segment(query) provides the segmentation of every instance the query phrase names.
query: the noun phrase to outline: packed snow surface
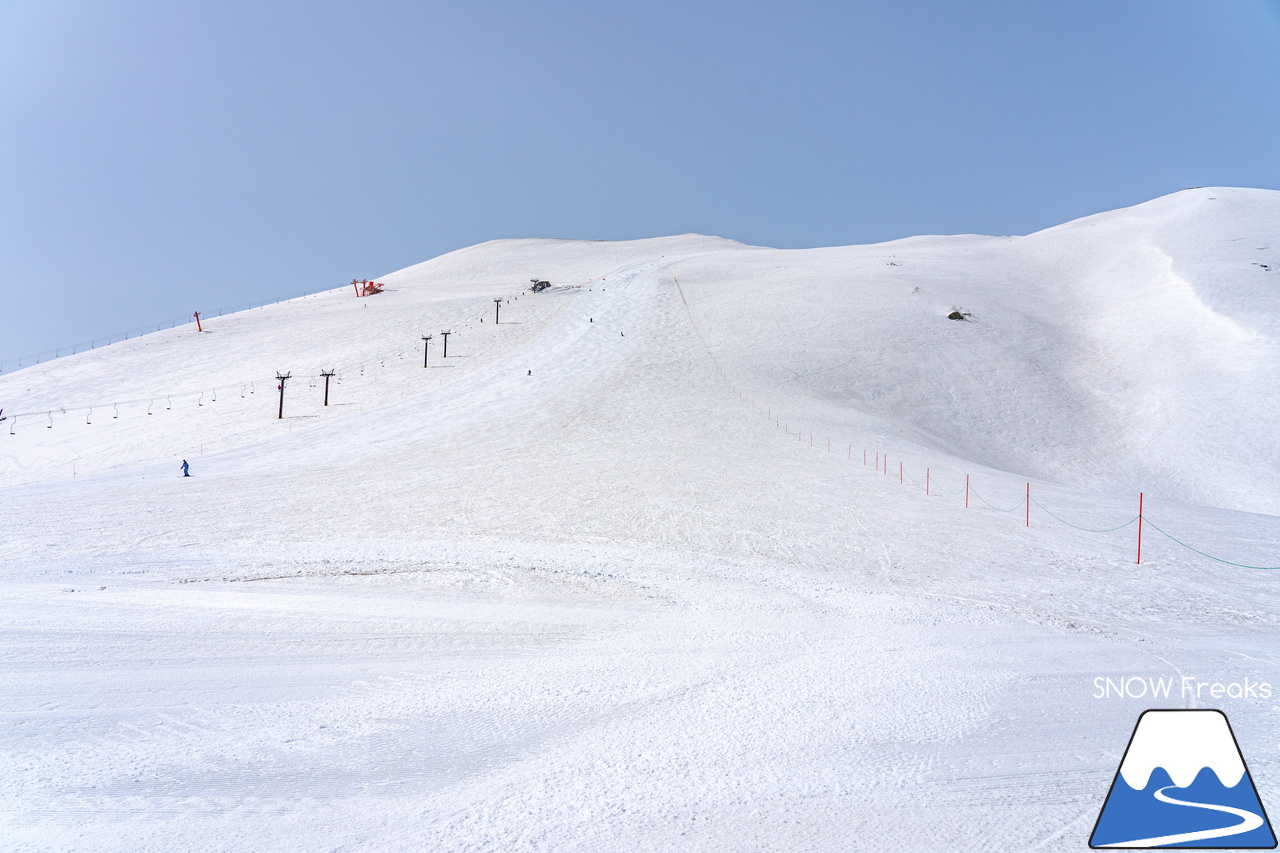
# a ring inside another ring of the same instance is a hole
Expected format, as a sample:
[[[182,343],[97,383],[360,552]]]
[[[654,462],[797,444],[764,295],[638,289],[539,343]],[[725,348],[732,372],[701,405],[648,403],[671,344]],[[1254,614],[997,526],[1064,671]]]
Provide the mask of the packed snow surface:
[[[1139,713],[1149,707],[1221,707],[1229,717],[1263,801],[1280,800],[1276,703],[1230,685],[1280,683],[1276,657],[1280,574],[1236,566],[1280,566],[1280,192],[1217,188],[1191,190],[1021,237],[919,237],[871,246],[776,251],[698,235],[635,241],[502,240],[467,248],[382,277],[387,292],[358,299],[350,287],[128,341],[0,376],[0,751],[0,848],[25,851],[322,850],[1082,850]],[[1135,564],[1139,491],[1145,496],[1142,565]],[[1158,678],[1173,686],[1164,697],[1135,689]]]

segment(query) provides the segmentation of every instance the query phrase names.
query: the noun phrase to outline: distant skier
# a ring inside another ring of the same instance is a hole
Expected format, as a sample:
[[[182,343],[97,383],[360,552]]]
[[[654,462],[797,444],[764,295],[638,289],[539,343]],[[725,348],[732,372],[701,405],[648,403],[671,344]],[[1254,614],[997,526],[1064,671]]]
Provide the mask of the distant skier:
[[[184,459],[181,465],[183,472],[183,477],[189,477],[189,463]]]
[[[529,369],[527,373],[527,375],[531,376],[531,369]]]

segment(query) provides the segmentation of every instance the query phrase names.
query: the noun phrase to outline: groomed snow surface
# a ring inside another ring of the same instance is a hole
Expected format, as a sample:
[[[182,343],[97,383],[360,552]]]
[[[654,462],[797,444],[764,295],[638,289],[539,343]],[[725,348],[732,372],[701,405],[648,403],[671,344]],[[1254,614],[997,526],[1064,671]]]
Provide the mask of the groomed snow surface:
[[[1150,529],[1237,564],[1280,566],[1280,192],[1199,188],[1021,237],[920,237],[872,246],[780,251],[693,235],[625,243],[503,239],[384,276],[387,292],[360,299],[348,288],[123,342],[0,377],[0,765],[0,849],[22,851],[802,851],[1083,850],[1138,715],[1148,707],[1220,707],[1228,714],[1263,802],[1280,811],[1280,720],[1274,700],[1179,694],[1180,681],[1279,683],[1280,575],[1211,561]],[[1095,698],[1099,676],[1174,678],[1170,698]],[[1092,534],[1133,521],[1145,491],[1143,564],[1135,565],[1136,524]],[[275,373],[291,371],[279,420]],[[325,408],[321,370],[336,370]],[[531,295],[534,275],[555,286]]]

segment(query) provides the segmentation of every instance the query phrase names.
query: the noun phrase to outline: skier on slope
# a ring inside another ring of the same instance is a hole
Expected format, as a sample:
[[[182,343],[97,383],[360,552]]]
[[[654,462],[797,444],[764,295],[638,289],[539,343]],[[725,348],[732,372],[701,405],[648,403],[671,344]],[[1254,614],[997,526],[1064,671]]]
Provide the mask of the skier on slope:
[[[189,470],[189,463],[184,459],[181,465],[183,472],[183,477],[190,477]]]

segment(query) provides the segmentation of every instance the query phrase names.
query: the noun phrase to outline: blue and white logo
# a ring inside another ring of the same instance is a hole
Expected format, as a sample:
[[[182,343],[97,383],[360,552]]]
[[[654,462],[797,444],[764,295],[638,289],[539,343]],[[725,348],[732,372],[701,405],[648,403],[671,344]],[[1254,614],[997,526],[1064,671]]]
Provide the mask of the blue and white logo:
[[[1141,714],[1090,840],[1090,848],[1195,848],[1274,849],[1278,844],[1226,717],[1218,710],[1149,710]]]

